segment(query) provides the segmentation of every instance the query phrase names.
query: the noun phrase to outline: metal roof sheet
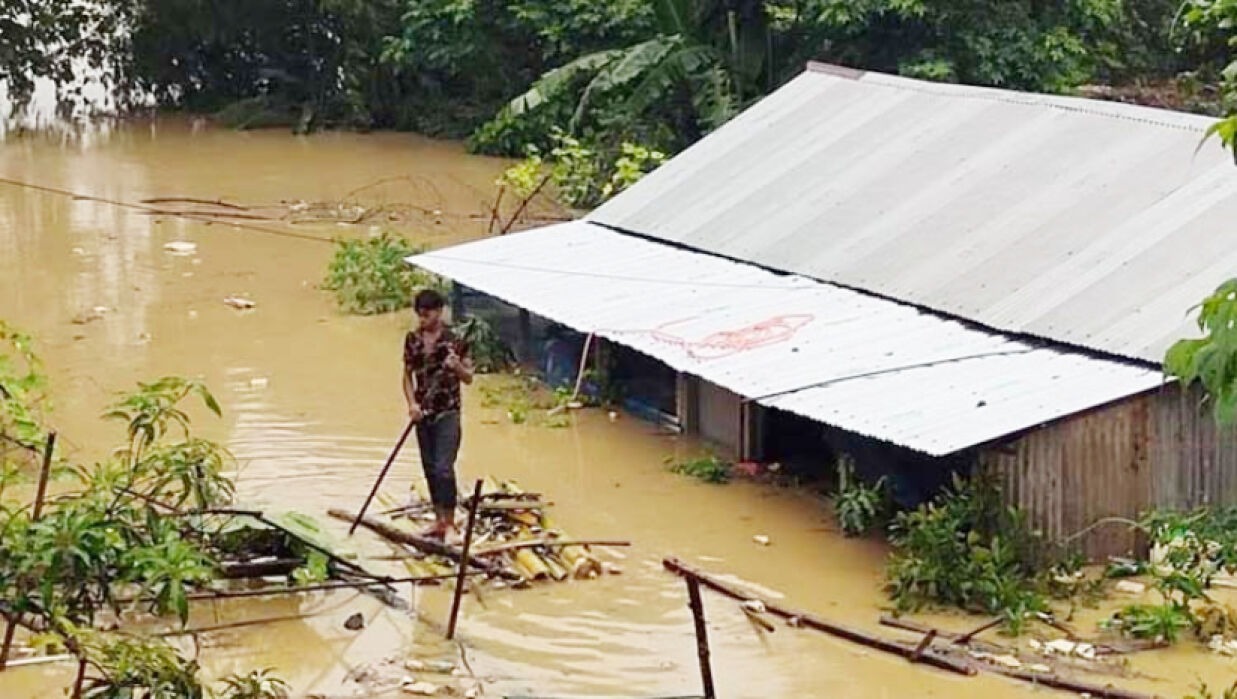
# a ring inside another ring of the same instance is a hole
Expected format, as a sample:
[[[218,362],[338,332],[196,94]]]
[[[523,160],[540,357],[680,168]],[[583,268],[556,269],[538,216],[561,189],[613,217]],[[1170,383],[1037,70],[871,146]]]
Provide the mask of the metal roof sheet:
[[[1146,107],[927,82],[819,66],[799,76],[592,213],[588,219],[617,228],[883,295],[998,328],[1157,363],[1174,339],[1196,333],[1187,310],[1237,270],[1237,169],[1216,138],[1201,142],[1213,119]]]
[[[863,293],[630,236],[584,222],[571,222],[411,256],[408,262],[577,329],[620,343],[763,404],[934,455],[947,454],[1158,386],[1162,380],[1158,371],[1075,352],[1047,349]]]

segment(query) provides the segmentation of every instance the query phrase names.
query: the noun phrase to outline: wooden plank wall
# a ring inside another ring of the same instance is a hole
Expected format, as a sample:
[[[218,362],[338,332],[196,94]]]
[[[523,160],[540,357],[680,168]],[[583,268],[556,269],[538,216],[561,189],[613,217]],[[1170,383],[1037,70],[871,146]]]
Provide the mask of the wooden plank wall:
[[[1010,502],[1026,510],[1032,525],[1054,541],[1069,537],[1101,518],[1115,516],[1127,517],[1144,509],[1150,490],[1150,470],[1145,451],[1136,445],[1145,441],[1149,397],[1140,397],[1035,430],[1005,447],[985,450],[980,457],[980,467],[995,473]],[[1102,526],[1079,539],[1086,555],[1098,557],[1131,551],[1136,545],[1135,535],[1125,526]]]
[[[1237,429],[1217,427],[1198,390],[1185,395],[1177,386],[1170,386],[1037,429],[1004,446],[986,449],[979,455],[979,467],[995,474],[1011,502],[1027,510],[1032,524],[1054,540],[1061,540],[1105,517],[1135,518],[1153,507],[1183,509],[1211,503],[1237,504]],[[1100,526],[1080,539],[1083,551],[1095,560],[1132,551],[1140,544],[1134,532],[1120,524]]]

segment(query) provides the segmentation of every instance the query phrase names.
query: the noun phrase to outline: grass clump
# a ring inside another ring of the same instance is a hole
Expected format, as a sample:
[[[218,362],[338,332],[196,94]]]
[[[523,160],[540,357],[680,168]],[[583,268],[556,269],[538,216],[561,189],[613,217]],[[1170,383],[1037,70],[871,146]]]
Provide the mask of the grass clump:
[[[722,484],[729,482],[732,474],[731,463],[715,455],[710,455],[682,461],[668,460],[669,469],[673,472],[694,477],[707,483]]]
[[[373,315],[391,312],[410,307],[415,290],[422,288],[435,288],[446,291],[446,283],[439,278],[409,265],[404,261],[406,257],[424,252],[425,248],[414,245],[401,237],[385,232],[378,236],[365,239],[336,239],[334,253],[320,288],[333,291],[340,309],[348,313],[363,315]]]
[[[913,611],[929,604],[952,605],[968,611],[1004,616],[1008,632],[1019,633],[1029,615],[1048,611],[1044,577],[1036,573],[1047,563],[1042,538],[1027,527],[1024,512],[1004,504],[996,486],[984,479],[965,480],[955,476],[952,486],[927,505],[897,514],[890,528],[890,541],[894,549],[886,570],[887,588],[899,611]]]
[[[842,455],[837,463],[838,488],[831,498],[836,516],[843,533],[848,536],[860,536],[887,521],[889,508],[886,480],[883,476],[870,486],[855,474],[853,459],[848,455]]]

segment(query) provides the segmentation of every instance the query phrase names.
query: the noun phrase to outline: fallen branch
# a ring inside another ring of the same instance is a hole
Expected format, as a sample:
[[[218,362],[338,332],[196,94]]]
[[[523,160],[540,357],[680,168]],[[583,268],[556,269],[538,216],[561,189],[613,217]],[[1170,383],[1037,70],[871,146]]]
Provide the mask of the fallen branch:
[[[410,545],[426,552],[446,556],[458,562],[462,559],[461,552],[441,541],[399,530],[371,516],[367,516],[358,520],[361,524],[383,537],[396,543]],[[469,555],[468,563],[490,574],[498,575],[510,580],[521,579],[518,574],[505,570],[498,565],[482,559],[475,555]],[[355,513],[337,508],[328,509],[328,515],[350,523],[358,521]]]
[[[797,621],[798,625],[805,626],[872,648],[910,659],[916,648],[907,644],[878,637],[822,619],[808,612],[784,607],[770,600],[766,600],[739,589],[708,574],[671,557],[663,560],[663,565],[669,570],[681,575],[694,578],[711,589],[741,601],[756,600],[762,602],[766,610],[785,619]],[[970,663],[956,659],[932,649],[926,649],[919,660],[925,664],[963,675],[974,675],[977,671]]]
[[[579,546],[624,547],[632,545],[630,541],[616,540],[565,540],[544,538],[540,539],[504,543],[482,551],[477,551],[474,555],[485,557],[523,548],[538,547],[546,547],[559,548]]]
[[[220,218],[271,221],[276,220],[271,217],[262,215],[246,213],[223,212],[195,210],[149,209],[141,210],[141,214],[156,216],[192,216]]]
[[[509,220],[505,222],[498,235],[504,235],[508,233],[513,225],[517,222],[529,204],[542,190],[550,181],[551,177],[547,175],[542,177],[539,183],[527,197],[523,198],[519,206]]]
[[[243,211],[248,211],[247,207],[227,202],[220,199],[216,200],[210,200],[198,198],[186,197],[159,197],[140,200],[140,203],[147,204],[180,203],[190,203],[217,206]]]

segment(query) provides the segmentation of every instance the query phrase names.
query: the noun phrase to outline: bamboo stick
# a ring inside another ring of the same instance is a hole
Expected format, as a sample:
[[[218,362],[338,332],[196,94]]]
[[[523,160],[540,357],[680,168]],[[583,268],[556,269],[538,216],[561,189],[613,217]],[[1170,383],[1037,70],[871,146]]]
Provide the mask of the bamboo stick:
[[[688,574],[685,579],[688,588],[689,604],[693,618],[702,683],[705,699],[714,699],[716,695],[713,680],[710,661],[710,652],[702,602],[697,578]]]
[[[369,516],[358,519],[355,514],[338,508],[330,508],[328,515],[349,522],[356,521],[391,541],[398,543],[411,545],[428,552],[446,556],[458,561],[461,559],[460,551],[448,546],[444,542],[403,531]],[[471,554],[468,558],[468,563],[489,573],[509,578],[517,577],[506,573],[497,565]]]
[[[937,635],[937,629],[931,629],[923,638],[917,646],[916,646],[909,659],[912,663],[918,662],[924,651],[929,647]]]
[[[450,612],[446,636],[448,640],[453,639],[462,595],[465,582],[465,574],[467,566],[463,561],[469,560],[469,551],[471,544],[477,511],[480,501],[480,496],[483,485],[482,479],[476,479],[473,497],[470,504],[463,543],[461,551],[461,562],[458,566],[459,572],[453,596],[453,600]]]
[[[520,564],[524,569],[528,571],[531,580],[542,579],[550,576],[550,571],[543,561],[538,557],[529,549],[518,549],[514,556],[514,560]]]
[[[970,631],[963,634],[954,639],[953,643],[957,645],[966,645],[978,634],[995,627],[1001,624],[1005,619],[998,617],[975,628]]]
[[[1039,673],[992,664],[984,664],[982,669],[1024,681],[1092,696],[1113,699],[1154,699],[1149,695],[1108,685],[1098,685],[1070,679],[1051,673]],[[961,638],[962,634],[938,630],[918,623],[882,616],[880,622],[884,625],[920,633],[936,631],[943,638]],[[1007,648],[994,644],[984,644],[1008,652]]]
[[[349,528],[348,535],[351,536],[364,517],[367,509],[380,488],[387,473],[416,424],[415,420],[409,420],[381,470],[372,488],[355,519]]]
[[[574,548],[583,546],[622,547],[630,546],[632,542],[621,540],[561,540],[549,538],[540,538],[536,539],[515,541],[497,545],[481,551],[477,551],[474,555],[484,557],[508,552],[524,548],[546,547],[563,549],[562,554],[567,563],[574,563],[574,560],[586,555],[577,551],[573,551]]]
[[[711,589],[741,601],[760,600],[770,613],[788,619],[797,619],[800,624],[857,643],[879,650],[909,658],[915,649],[906,644],[878,637],[825,620],[807,612],[784,607],[773,601],[760,598],[719,580],[675,558],[665,558],[663,564],[667,569],[684,576],[694,577]],[[920,660],[926,664],[962,675],[974,675],[977,671],[971,664],[948,656],[935,650],[927,649]]]

